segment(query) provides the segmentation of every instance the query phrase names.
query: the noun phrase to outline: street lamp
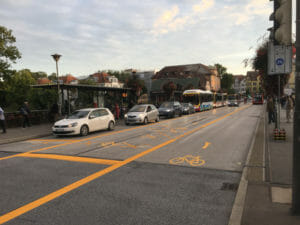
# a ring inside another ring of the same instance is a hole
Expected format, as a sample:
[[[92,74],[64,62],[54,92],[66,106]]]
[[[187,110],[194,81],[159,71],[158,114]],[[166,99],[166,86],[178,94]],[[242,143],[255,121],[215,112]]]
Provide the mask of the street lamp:
[[[58,110],[58,114],[61,115],[61,111],[60,96],[60,92],[59,81],[58,66],[58,60],[60,59],[61,55],[57,54],[52,54],[54,55],[51,55],[55,61],[56,63],[56,67],[57,83],[58,99],[57,98]]]

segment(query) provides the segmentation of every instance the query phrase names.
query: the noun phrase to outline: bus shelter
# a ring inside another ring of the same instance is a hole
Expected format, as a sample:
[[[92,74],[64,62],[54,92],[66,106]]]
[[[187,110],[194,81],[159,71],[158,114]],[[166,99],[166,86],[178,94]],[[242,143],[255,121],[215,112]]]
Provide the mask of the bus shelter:
[[[87,93],[91,96],[92,102],[87,103],[94,107],[107,107],[111,109],[114,108],[113,104],[117,104],[122,105],[127,102],[127,98],[128,94],[131,90],[130,88],[126,88],[108,87],[95,85],[73,84],[42,84],[40,85],[31,85],[32,88],[52,89],[56,89],[59,94],[58,103],[60,107],[62,114],[70,114],[72,106],[72,101],[78,100],[80,92]],[[87,102],[82,102],[78,103],[84,106]]]

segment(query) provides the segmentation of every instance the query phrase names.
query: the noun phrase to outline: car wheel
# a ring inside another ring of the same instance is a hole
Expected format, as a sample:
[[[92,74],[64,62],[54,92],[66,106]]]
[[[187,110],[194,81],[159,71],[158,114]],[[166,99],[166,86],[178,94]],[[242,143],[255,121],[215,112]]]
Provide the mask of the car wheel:
[[[144,124],[146,125],[148,122],[148,118],[146,116],[144,119]]]
[[[128,126],[130,124],[128,122],[124,122],[126,123],[124,124]]]
[[[80,129],[80,134],[81,136],[85,136],[88,135],[89,131],[89,129],[87,125],[83,125]]]
[[[112,121],[110,121],[108,125],[108,130],[113,130],[115,126],[114,122]]]
[[[155,121],[155,122],[159,122],[159,118],[160,119],[158,115]]]

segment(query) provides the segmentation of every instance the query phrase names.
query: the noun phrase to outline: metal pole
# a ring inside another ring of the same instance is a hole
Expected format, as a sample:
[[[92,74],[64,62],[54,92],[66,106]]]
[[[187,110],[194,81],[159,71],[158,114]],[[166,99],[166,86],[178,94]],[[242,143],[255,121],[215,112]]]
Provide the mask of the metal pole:
[[[300,121],[300,30],[299,32],[300,26],[300,1],[296,1],[296,53],[298,53],[296,56],[296,63],[295,86],[295,102],[294,121],[294,125],[293,123],[294,128],[293,149],[293,180],[292,201],[292,213],[296,215],[300,215],[300,125],[299,127]]]
[[[277,109],[278,107],[277,120],[277,128],[280,129],[280,73],[278,76],[278,99],[277,103],[278,105]]]
[[[61,115],[61,111],[60,96],[60,87],[59,82],[58,67],[58,62],[56,59],[56,67],[57,81],[58,94],[58,98],[57,102],[58,106],[58,114]]]

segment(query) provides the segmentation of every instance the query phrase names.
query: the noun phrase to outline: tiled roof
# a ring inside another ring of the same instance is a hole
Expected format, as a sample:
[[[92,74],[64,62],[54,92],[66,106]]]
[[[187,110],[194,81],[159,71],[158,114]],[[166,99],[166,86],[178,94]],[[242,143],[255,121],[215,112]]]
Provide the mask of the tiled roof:
[[[37,83],[40,84],[49,84],[52,82],[47,78],[41,78],[37,80]]]
[[[169,66],[165,67],[159,71],[156,75],[154,75],[152,79],[171,78],[180,78],[197,77],[200,75],[210,75],[211,73],[211,68],[202,64],[191,64],[187,65],[181,65]]]
[[[69,75],[59,77],[60,80],[63,80],[63,83],[66,84],[70,84],[72,81],[77,80],[78,80],[78,79],[70,74],[67,74]]]
[[[259,76],[259,73],[256,71],[248,71],[247,74],[247,78],[252,81],[256,81],[258,76]]]
[[[108,78],[109,75],[107,73],[103,72],[99,72],[95,73],[89,76],[95,78],[97,83],[105,83],[109,81]]]

